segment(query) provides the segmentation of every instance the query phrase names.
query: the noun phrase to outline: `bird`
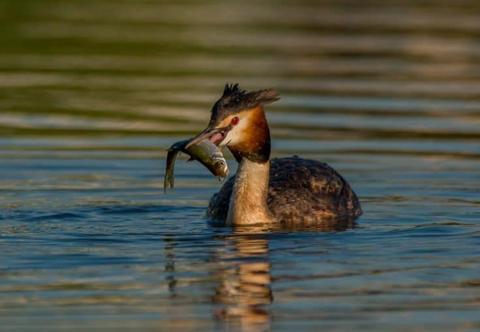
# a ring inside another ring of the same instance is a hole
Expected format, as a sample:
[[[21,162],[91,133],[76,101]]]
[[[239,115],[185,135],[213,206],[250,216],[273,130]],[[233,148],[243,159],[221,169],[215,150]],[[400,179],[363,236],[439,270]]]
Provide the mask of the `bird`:
[[[239,165],[236,174],[226,181],[221,188],[210,200],[207,211],[207,218],[214,222],[232,226],[244,226],[261,224],[294,226],[303,225],[338,225],[355,220],[362,214],[359,199],[347,181],[333,168],[327,164],[316,160],[304,159],[297,156],[271,159],[271,140],[270,131],[264,107],[280,99],[279,93],[274,89],[266,89],[248,92],[240,88],[238,84],[226,83],[222,96],[213,105],[209,122],[206,128],[193,138],[186,147],[207,140],[220,147],[227,147],[235,158]]]

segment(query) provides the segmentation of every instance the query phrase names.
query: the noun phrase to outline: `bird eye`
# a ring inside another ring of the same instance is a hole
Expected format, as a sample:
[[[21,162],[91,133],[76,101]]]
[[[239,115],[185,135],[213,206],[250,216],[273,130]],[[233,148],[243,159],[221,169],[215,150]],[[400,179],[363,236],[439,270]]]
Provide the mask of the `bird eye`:
[[[238,124],[239,122],[239,118],[237,117],[233,117],[231,120],[231,125],[235,125],[234,126]]]

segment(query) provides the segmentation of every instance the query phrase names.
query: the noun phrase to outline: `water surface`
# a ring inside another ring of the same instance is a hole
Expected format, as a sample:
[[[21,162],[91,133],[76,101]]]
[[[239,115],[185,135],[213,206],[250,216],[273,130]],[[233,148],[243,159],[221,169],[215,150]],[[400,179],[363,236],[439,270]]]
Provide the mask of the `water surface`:
[[[480,329],[480,194],[480,4],[476,1],[297,1],[227,2],[75,0],[0,0],[0,160],[0,326],[11,331],[76,329],[81,330],[215,330],[249,328],[290,330],[455,330],[472,331]],[[340,232],[216,228],[205,222],[204,213],[209,198],[222,185],[199,165],[177,161],[176,191],[164,194],[162,190],[165,149],[174,142],[194,134],[206,124],[212,102],[218,97],[225,82],[239,82],[245,89],[278,88],[283,100],[267,108],[272,129],[274,156],[298,155],[327,162],[344,174],[362,200],[364,213],[355,228]]]

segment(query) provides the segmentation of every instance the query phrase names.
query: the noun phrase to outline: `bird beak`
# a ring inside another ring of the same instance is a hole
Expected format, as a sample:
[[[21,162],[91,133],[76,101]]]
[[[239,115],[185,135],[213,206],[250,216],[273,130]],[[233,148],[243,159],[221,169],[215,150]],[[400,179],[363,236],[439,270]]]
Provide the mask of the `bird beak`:
[[[186,145],[185,149],[189,148],[189,147],[198,143],[206,139],[209,139],[216,134],[218,134],[225,128],[217,128],[209,126],[199,134],[190,140],[190,142]]]

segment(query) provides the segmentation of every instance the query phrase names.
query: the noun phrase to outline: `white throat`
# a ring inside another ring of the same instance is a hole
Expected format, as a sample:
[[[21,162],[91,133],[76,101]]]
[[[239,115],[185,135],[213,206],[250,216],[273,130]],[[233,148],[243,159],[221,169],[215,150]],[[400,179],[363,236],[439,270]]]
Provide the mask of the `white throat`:
[[[270,161],[263,163],[259,163],[243,158],[240,163],[237,172],[232,194],[230,200],[227,218],[227,225],[249,225],[272,222],[272,218],[267,206],[267,200],[269,180]]]

